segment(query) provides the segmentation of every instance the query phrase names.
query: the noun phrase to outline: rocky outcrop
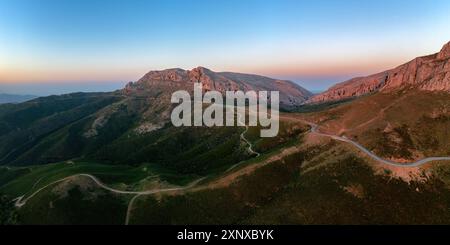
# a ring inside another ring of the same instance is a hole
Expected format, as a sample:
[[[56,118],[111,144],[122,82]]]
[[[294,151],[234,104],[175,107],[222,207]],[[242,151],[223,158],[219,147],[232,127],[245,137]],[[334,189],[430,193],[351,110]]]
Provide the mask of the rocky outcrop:
[[[445,45],[444,46],[439,53],[437,58],[440,59],[446,59],[450,58],[450,42]]]
[[[198,67],[191,70],[175,69],[171,69],[160,71],[152,71],[148,73],[138,81],[134,83],[129,83],[123,90],[125,94],[132,95],[146,95],[159,93],[163,93],[170,96],[173,91],[183,89],[183,90],[192,91],[194,83],[202,83],[204,91],[218,91],[222,93],[239,90],[244,91],[254,90],[255,91],[280,91],[280,107],[286,109],[300,105],[312,96],[310,92],[298,85],[290,81],[274,79],[262,76],[228,72],[215,72],[203,67]]]
[[[394,69],[366,77],[356,78],[350,80],[336,85],[324,92],[313,97],[306,102],[308,103],[318,103],[339,100],[367,94],[375,92],[388,92],[400,89],[415,89],[431,91],[445,91],[450,92],[450,41],[442,49],[439,53],[427,56],[415,58],[415,59]]]
[[[361,96],[367,94],[377,91],[386,83],[387,73],[380,73],[371,76],[365,77],[360,77],[349,80],[335,85],[326,91],[320,94],[314,96],[306,102],[309,103],[320,103],[330,101],[335,101],[353,97]]]

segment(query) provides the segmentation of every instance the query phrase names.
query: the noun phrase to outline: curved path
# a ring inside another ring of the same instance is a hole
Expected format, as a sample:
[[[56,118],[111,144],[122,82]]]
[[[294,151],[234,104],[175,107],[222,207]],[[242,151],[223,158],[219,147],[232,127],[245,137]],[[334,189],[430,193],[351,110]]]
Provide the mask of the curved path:
[[[141,195],[139,194],[137,195],[135,195],[130,201],[127,208],[126,218],[125,221],[125,225],[129,225],[129,221],[131,216],[132,207],[136,199],[140,197]]]
[[[194,187],[200,182],[206,178],[206,176],[195,181],[184,187],[175,188],[167,189],[159,189],[155,190],[147,191],[140,192],[133,197],[130,201],[128,205],[127,210],[125,224],[126,226],[127,224],[128,226],[131,215],[132,207],[136,199],[142,196],[147,195],[165,192],[187,190]]]
[[[145,191],[128,191],[120,190],[109,187],[100,181],[99,179],[92,175],[88,174],[76,174],[53,182],[46,185],[37,190],[27,197],[23,198],[26,196],[21,196],[15,199],[15,206],[19,208],[26,204],[27,201],[43,190],[52,185],[63,182],[72,178],[80,176],[89,178],[95,182],[100,188],[107,190],[114,193],[121,194],[144,195],[154,194],[157,193],[175,191],[185,190],[194,186],[199,182],[205,178],[202,178],[195,181],[189,185],[184,187],[178,187],[161,189],[157,189]]]
[[[241,132],[240,138],[245,142],[248,144],[248,151],[252,154],[256,155],[256,157],[259,157],[260,155],[261,154],[253,150],[253,146],[251,142],[246,138],[245,139],[245,134],[248,132],[249,128],[249,126],[245,124],[245,122],[240,119],[242,119],[242,115],[238,113],[237,112],[238,118],[238,123],[246,128],[244,132],[242,134]]]
[[[429,157],[418,160],[414,162],[408,162],[404,163],[398,162],[393,161],[382,158],[376,155],[366,148],[358,143],[344,136],[333,135],[319,132],[318,129],[319,125],[314,123],[299,119],[295,119],[303,122],[307,124],[311,127],[310,132],[314,134],[331,138],[338,141],[349,143],[353,145],[366,154],[370,157],[379,162],[387,165],[399,167],[417,167],[433,161],[450,161],[450,157]]]

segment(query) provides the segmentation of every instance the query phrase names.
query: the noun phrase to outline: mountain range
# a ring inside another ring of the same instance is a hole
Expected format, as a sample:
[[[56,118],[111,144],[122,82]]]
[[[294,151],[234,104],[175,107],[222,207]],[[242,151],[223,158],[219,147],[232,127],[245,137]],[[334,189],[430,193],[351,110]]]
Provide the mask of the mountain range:
[[[321,94],[315,95],[291,81],[281,80],[255,75],[226,72],[215,72],[203,67],[198,67],[191,70],[173,69],[149,72],[136,82],[130,82],[122,90],[106,93],[79,93],[39,98],[19,104],[0,107],[0,122],[2,126],[0,133],[0,162],[12,164],[47,163],[95,154],[111,145],[132,135],[143,136],[168,126],[172,105],[169,100],[173,91],[180,90],[192,91],[194,83],[199,82],[203,84],[204,90],[214,90],[222,92],[229,90],[280,91],[280,108],[287,110],[294,110],[305,105],[346,99],[376,93],[388,94],[398,90],[419,91],[450,91],[450,44],[446,44],[439,53],[417,58],[412,61],[391,70],[362,78],[356,78],[334,86]]]
[[[295,83],[256,75],[226,72],[215,72],[201,66],[191,70],[175,69],[149,72],[138,81],[127,84],[123,89],[105,93],[78,93],[37,98],[23,103],[0,105],[0,165],[0,191],[14,201],[20,222],[27,224],[448,224],[450,220],[450,109],[450,42],[437,54],[421,57],[391,70],[341,83],[318,95],[314,95]],[[170,122],[172,92],[179,90],[192,91],[194,83],[202,83],[204,90],[280,91],[280,134],[273,138],[259,138],[260,127],[173,127]]]
[[[125,93],[129,95],[145,95],[152,91],[157,90],[169,95],[176,90],[180,90],[193,91],[193,83],[202,83],[204,90],[209,91],[213,90],[223,93],[226,91],[235,91],[239,90],[244,92],[252,90],[257,92],[260,91],[280,91],[280,107],[286,109],[299,106],[311,97],[312,93],[293,82],[285,80],[279,80],[257,75],[227,72],[215,72],[203,67],[198,67],[191,70],[175,69],[171,69],[160,71],[151,71],[135,83],[129,83],[125,89]],[[166,88],[166,92],[161,90]]]

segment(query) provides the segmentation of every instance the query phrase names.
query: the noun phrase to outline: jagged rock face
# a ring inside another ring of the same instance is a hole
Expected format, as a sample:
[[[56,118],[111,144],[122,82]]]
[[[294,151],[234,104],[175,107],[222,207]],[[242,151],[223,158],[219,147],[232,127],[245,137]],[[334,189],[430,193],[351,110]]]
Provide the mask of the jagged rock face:
[[[450,41],[442,49],[439,53],[427,56],[417,58],[394,69],[366,77],[352,79],[348,81],[335,85],[325,92],[315,96],[307,101],[309,103],[317,103],[338,100],[363,95],[374,92],[390,92],[399,89],[415,89],[431,91],[443,91],[450,92]]]
[[[440,59],[446,59],[450,58],[450,42],[445,45],[444,46],[439,53],[437,58]]]
[[[380,89],[386,81],[387,73],[381,73],[370,76],[354,78],[352,79],[335,85],[326,91],[320,94],[314,96],[306,103],[319,103],[323,102],[339,100],[352,97],[359,96],[366,94],[371,93]]]
[[[279,80],[261,76],[255,75],[226,72],[214,72],[203,67],[199,67],[191,70],[175,69],[171,69],[160,71],[151,71],[138,81],[134,83],[130,83],[124,88],[124,92],[128,95],[147,96],[154,94],[159,94],[163,93],[164,99],[168,99],[174,91],[182,89],[188,91],[192,91],[194,83],[198,82],[202,83],[204,91],[218,91],[222,93],[239,90],[244,91],[254,90],[255,91],[280,91],[280,107],[287,109],[291,107],[300,105],[312,96],[310,92],[298,85],[292,82],[284,80]]]

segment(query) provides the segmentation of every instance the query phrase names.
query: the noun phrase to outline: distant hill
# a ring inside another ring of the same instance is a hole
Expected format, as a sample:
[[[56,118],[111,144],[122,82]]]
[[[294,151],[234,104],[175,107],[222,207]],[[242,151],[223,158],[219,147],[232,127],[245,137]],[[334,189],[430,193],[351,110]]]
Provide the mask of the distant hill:
[[[12,94],[0,93],[0,104],[11,103],[19,103],[34,99],[38,97],[39,96],[29,95],[20,95]]]

